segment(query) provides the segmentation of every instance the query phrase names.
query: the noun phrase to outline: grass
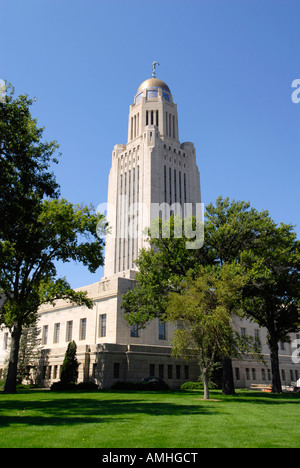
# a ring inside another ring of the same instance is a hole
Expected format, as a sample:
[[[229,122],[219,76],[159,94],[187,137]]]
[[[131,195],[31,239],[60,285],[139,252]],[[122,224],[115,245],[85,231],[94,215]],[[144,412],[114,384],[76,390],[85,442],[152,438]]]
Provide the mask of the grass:
[[[275,395],[250,391],[238,391],[235,397],[222,395],[220,391],[211,391],[211,401],[202,401],[202,391],[138,392],[106,391],[83,393],[57,393],[44,390],[31,390],[12,395],[0,394],[0,448],[50,447],[77,448],[186,448],[219,447],[269,447],[300,448],[300,394],[289,394]]]

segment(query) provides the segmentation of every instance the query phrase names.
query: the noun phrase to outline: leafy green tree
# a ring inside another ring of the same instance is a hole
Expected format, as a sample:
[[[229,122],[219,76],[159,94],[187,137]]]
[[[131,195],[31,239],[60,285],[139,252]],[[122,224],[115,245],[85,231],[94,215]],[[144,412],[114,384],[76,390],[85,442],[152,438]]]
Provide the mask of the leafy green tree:
[[[56,265],[57,260],[65,262],[72,260],[81,262],[93,273],[103,262],[102,250],[104,242],[96,236],[96,223],[104,217],[95,213],[92,207],[74,205],[59,197],[59,187],[51,170],[51,165],[57,161],[54,154],[58,147],[56,142],[47,143],[42,140],[43,128],[38,128],[36,120],[31,117],[30,107],[34,102],[26,95],[13,99],[13,89],[0,104],[0,293],[3,302],[0,309],[0,323],[8,327],[11,333],[11,341],[8,371],[4,390],[8,393],[15,392],[20,339],[23,328],[36,323],[39,305],[48,302],[53,303],[57,299],[64,299],[76,304],[83,304],[92,309],[92,302],[85,293],[73,291],[65,278],[57,278]]]
[[[264,238],[268,237],[272,222],[267,211],[258,212],[255,208],[251,207],[249,202],[232,200],[219,196],[214,204],[212,203],[206,206],[205,219],[205,243],[211,262],[220,266],[233,261],[240,261],[241,252],[250,250],[258,251],[262,254],[261,244]],[[231,357],[225,355],[221,357],[223,370],[222,379],[222,389],[224,394],[235,394]]]
[[[279,364],[278,346],[279,342],[290,342],[289,334],[300,330],[300,253],[299,249],[300,245],[292,226],[283,224],[277,225],[273,222],[268,236],[264,238],[261,246],[262,252],[244,251],[241,255],[241,263],[247,268],[249,280],[244,289],[244,295],[243,308],[247,315],[261,326],[267,328],[267,339],[270,350],[272,377],[272,391],[277,394],[282,392]]]
[[[184,221],[173,216],[163,224],[161,219],[152,221],[152,230],[148,230],[150,249],[141,249],[139,256],[136,262],[138,269],[136,276],[136,286],[123,295],[122,300],[122,307],[124,311],[124,315],[129,324],[136,324],[140,328],[144,328],[152,320],[158,317],[163,319],[165,312],[169,292],[174,291],[180,291],[182,280],[190,270],[192,275],[196,275],[197,265],[206,264],[206,245],[198,249],[187,249],[186,244],[190,239],[185,236],[183,225]],[[176,229],[178,229],[178,223],[182,224],[181,228],[182,236],[176,238]],[[165,231],[169,233],[167,238]],[[194,229],[196,221],[194,218]]]
[[[78,370],[79,364],[76,356],[77,348],[75,341],[74,340],[69,343],[67,348],[62,366],[61,375],[61,382],[64,384],[77,383],[78,375]]]
[[[166,319],[180,324],[174,334],[172,342],[174,355],[198,360],[204,384],[204,399],[209,399],[209,377],[213,367],[217,353],[230,357],[237,357],[239,353],[251,350],[249,344],[232,326],[231,318],[233,313],[240,314],[241,292],[247,278],[238,264],[225,264],[221,267],[200,267],[199,276],[194,279],[188,276],[184,281],[180,293],[170,293],[166,313]]]
[[[137,282],[136,287],[123,296],[122,306],[125,312],[125,316],[130,324],[136,323],[141,327],[145,326],[149,321],[156,317],[163,318],[168,296],[171,291],[180,291],[182,279],[191,271],[196,277],[199,265],[217,265],[222,266],[233,261],[238,261],[240,253],[244,250],[254,248],[262,235],[262,228],[268,219],[268,212],[260,213],[244,201],[233,201],[219,197],[214,204],[209,204],[205,209],[204,243],[202,248],[187,250],[185,237],[176,238],[174,234],[175,230],[171,220],[171,234],[169,238],[160,235],[149,239],[151,249],[142,251],[137,262],[139,270],[136,278]],[[223,394],[234,394],[234,386],[231,359],[227,356],[223,356],[222,360],[223,374]]]

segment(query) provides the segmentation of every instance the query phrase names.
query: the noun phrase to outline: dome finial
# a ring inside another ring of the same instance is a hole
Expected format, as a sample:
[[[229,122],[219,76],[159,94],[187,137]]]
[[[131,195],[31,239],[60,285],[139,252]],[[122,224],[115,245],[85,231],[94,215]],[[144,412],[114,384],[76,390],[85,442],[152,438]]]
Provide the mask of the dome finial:
[[[156,78],[156,65],[161,65],[156,61],[155,60],[152,64],[152,78]]]

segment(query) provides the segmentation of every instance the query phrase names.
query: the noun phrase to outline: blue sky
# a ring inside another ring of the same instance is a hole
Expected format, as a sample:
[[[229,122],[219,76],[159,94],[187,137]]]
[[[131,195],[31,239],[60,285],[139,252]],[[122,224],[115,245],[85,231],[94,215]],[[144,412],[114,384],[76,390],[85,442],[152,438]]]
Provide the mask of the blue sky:
[[[40,126],[45,126],[45,139],[58,141],[62,155],[55,169],[63,197],[74,203],[98,204],[106,201],[108,177],[114,144],[126,143],[129,107],[141,82],[151,76],[151,63],[158,60],[157,76],[169,85],[178,108],[180,141],[191,141],[195,144],[201,179],[202,201],[207,205],[219,196],[248,201],[259,210],[267,209],[275,221],[295,224],[299,234],[299,148],[300,105],[292,102],[292,81],[300,78],[299,44],[300,40],[300,0],[20,0],[0,0],[0,78],[10,82],[16,87],[16,94],[27,94],[38,97],[31,111]],[[78,264],[59,265],[59,275],[65,275],[74,288],[100,280],[103,273],[102,267],[94,276]]]

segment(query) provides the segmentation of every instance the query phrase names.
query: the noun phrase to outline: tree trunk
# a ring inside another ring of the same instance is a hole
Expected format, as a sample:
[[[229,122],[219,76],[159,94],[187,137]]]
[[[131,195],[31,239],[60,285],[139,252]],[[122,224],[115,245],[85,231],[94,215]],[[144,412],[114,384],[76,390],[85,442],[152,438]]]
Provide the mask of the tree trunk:
[[[4,393],[16,393],[17,375],[18,355],[19,351],[20,341],[22,330],[22,326],[18,323],[14,325],[11,335],[10,346],[10,354],[8,370],[7,376],[4,389]]]
[[[269,344],[270,352],[271,363],[272,379],[272,393],[282,393],[282,389],[281,382],[279,365],[278,346],[277,338],[270,336],[268,340]]]
[[[235,395],[234,381],[233,378],[232,362],[230,358],[223,356],[222,359],[222,367],[223,371],[222,376],[222,393],[225,395]]]
[[[208,400],[209,398],[209,378],[208,369],[204,368],[203,370],[203,374],[204,390],[204,400]]]

